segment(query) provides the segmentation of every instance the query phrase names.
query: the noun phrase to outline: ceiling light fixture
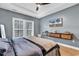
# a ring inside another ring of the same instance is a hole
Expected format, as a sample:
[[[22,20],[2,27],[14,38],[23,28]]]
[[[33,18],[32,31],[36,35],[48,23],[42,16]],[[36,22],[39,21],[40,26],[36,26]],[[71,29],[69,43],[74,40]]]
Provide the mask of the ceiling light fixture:
[[[40,6],[43,5],[47,5],[51,3],[36,3],[36,11],[39,11]]]

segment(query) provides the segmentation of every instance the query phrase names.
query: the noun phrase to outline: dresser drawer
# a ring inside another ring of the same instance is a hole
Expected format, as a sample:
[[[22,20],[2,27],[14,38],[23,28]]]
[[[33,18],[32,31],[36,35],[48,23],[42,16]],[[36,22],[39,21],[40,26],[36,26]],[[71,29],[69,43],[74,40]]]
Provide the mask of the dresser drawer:
[[[70,34],[61,34],[61,38],[66,39],[72,39],[72,35]]]
[[[49,36],[52,37],[60,38],[60,34],[56,33],[50,33]]]

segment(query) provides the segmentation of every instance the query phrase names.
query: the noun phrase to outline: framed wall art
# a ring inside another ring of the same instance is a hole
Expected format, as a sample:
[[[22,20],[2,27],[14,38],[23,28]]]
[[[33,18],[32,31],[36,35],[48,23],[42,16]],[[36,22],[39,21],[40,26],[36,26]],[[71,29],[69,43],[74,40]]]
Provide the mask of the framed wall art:
[[[62,27],[63,25],[63,18],[57,18],[49,20],[49,27]]]

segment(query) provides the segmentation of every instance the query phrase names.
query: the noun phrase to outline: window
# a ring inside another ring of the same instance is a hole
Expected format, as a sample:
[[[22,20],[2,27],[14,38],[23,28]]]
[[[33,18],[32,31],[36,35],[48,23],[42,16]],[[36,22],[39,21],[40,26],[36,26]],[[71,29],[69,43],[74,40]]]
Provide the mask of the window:
[[[33,36],[34,34],[34,21],[32,21],[21,19],[17,18],[13,18],[13,38],[18,37],[22,37]]]

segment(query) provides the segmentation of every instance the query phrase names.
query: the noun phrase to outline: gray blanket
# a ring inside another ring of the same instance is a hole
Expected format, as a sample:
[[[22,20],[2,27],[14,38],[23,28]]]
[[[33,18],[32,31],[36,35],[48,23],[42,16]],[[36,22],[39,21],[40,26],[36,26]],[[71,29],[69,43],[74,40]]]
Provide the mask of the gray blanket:
[[[51,47],[51,49],[48,50],[48,51],[46,51],[43,49],[43,47],[40,47],[36,44],[29,41],[29,39],[23,38],[24,37],[16,38],[13,40],[13,43],[9,42],[9,40],[8,39],[0,39],[0,51],[1,51],[0,54],[5,56],[15,56],[15,52],[16,52],[16,54],[17,56],[43,56],[43,55],[59,56],[61,54],[59,53],[59,46],[58,45],[55,45],[55,46]],[[2,49],[5,49],[5,50],[2,50]],[[15,48],[13,49],[13,47]],[[44,54],[44,52],[46,53]],[[6,50],[6,51],[5,50]],[[14,51],[15,50],[15,51]]]
[[[18,56],[42,56],[42,52],[40,48],[34,44],[22,38],[18,38],[14,39],[14,47],[16,52]],[[6,56],[14,56],[15,55],[13,49],[9,44],[5,42],[1,39],[0,42],[1,45],[0,46],[1,48],[5,48],[6,50],[7,51],[3,54]]]

